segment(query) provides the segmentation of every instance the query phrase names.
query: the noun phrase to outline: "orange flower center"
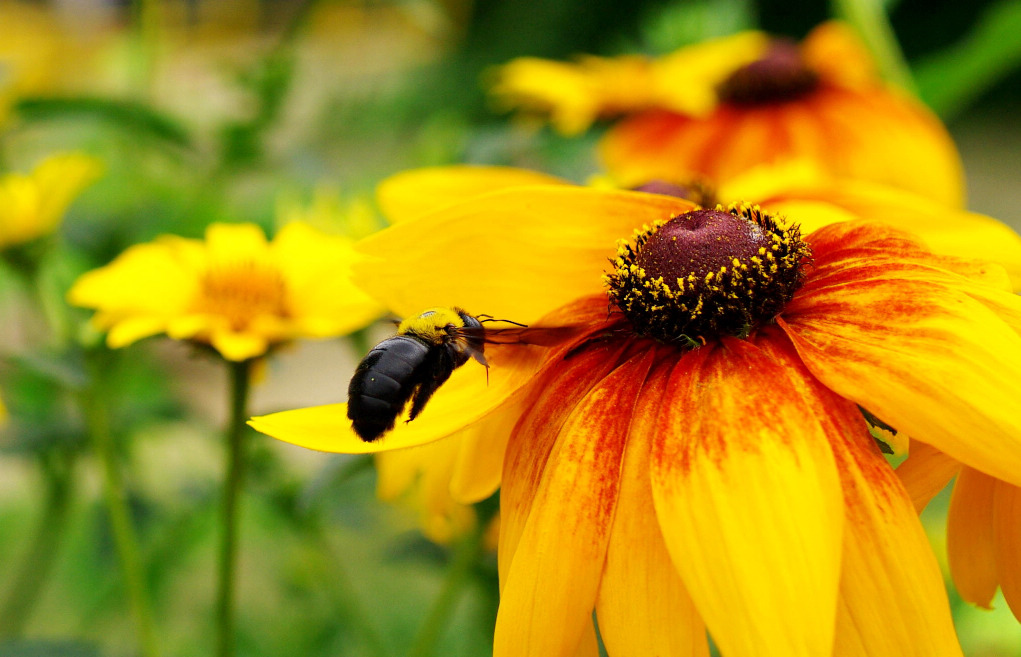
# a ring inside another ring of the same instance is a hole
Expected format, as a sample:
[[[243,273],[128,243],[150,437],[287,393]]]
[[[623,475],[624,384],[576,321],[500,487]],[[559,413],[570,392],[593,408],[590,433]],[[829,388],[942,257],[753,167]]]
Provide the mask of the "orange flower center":
[[[280,272],[270,264],[252,259],[244,259],[227,263],[217,263],[209,266],[200,279],[200,291],[196,301],[197,311],[226,317],[234,330],[246,329],[257,316],[289,317],[286,285]]]
[[[717,96],[721,102],[737,105],[759,105],[785,102],[795,100],[811,92],[817,87],[819,80],[818,75],[806,66],[796,44],[783,40],[776,40],[771,43],[769,48],[763,57],[738,69],[717,87]]]
[[[757,327],[774,320],[803,281],[802,261],[809,256],[809,246],[800,239],[800,227],[763,212],[756,206],[736,204],[726,209],[719,205],[715,210],[695,210],[635,232],[634,244],[623,242],[619,244],[613,272],[605,277],[611,302],[628,318],[637,334],[685,346],[697,346],[722,335],[746,337]]]

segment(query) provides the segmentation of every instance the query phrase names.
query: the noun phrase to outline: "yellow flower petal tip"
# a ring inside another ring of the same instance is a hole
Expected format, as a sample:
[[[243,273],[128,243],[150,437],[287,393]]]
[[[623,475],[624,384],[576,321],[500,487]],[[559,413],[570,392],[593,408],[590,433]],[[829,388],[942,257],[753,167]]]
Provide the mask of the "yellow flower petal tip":
[[[28,174],[10,173],[0,177],[0,249],[16,246],[50,234],[56,230],[70,205],[80,192],[102,174],[103,166],[99,159],[80,153],[65,153],[51,156],[43,160]]]

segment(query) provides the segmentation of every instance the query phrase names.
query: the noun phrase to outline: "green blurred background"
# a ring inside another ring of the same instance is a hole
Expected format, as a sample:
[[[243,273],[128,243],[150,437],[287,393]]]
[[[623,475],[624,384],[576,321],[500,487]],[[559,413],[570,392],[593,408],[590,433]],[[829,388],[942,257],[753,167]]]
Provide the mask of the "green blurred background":
[[[834,11],[824,2],[545,0],[265,1],[115,2],[58,0],[28,3],[0,2],[0,95],[12,60],[38,66],[31,84],[0,98],[12,111],[0,128],[0,164],[21,172],[50,152],[79,149],[103,159],[106,174],[79,198],[41,261],[35,289],[28,287],[9,262],[0,270],[0,392],[12,416],[0,433],[0,610],[14,614],[1,619],[0,655],[137,655],[134,628],[80,404],[91,377],[82,356],[67,345],[92,339],[81,327],[88,314],[64,307],[62,294],[79,273],[108,262],[128,246],[166,232],[198,237],[211,221],[252,221],[272,230],[284,206],[320,200],[333,227],[358,231],[380,226],[371,209],[373,185],[391,173],[417,166],[462,162],[525,165],[581,181],[597,169],[590,153],[599,130],[575,140],[523,127],[490,110],[482,82],[486,69],[521,54],[563,58],[579,53],[668,52],[686,43],[755,26],[799,38]],[[453,583],[446,574],[466,554],[462,545],[438,546],[421,537],[413,510],[376,502],[370,460],[306,452],[254,434],[247,437],[252,463],[243,499],[238,617],[239,655],[406,655],[432,644],[435,655],[488,655],[497,602],[494,555],[484,554]],[[156,338],[103,357],[110,426],[125,477],[163,656],[211,654],[222,430],[228,406],[227,376],[220,365],[178,343]],[[957,3],[907,0],[885,4],[923,97],[946,121],[964,156],[972,208],[1021,228],[1021,132],[1016,121],[1021,104],[1021,1]],[[356,339],[299,344],[275,356],[253,396],[253,414],[343,400],[348,378],[364,344],[390,330],[383,324]],[[1021,629],[999,597],[992,612],[973,609],[950,594],[967,655],[1021,655]],[[946,491],[923,516],[942,559]],[[423,629],[439,598],[451,615]],[[27,562],[37,581],[34,588],[17,588]]]

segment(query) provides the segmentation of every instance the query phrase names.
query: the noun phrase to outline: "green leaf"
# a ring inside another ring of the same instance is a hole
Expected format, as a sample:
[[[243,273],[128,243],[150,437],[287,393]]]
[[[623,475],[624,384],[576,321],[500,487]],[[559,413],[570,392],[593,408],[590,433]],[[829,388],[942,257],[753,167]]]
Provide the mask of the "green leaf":
[[[98,648],[93,644],[80,641],[69,641],[36,639],[38,640],[22,640],[0,641],[0,653],[5,657],[97,657],[101,654]]]
[[[146,105],[135,101],[82,96],[78,97],[23,97],[16,105],[16,111],[23,120],[30,122],[69,118],[98,120],[131,133],[151,138],[179,148],[192,149],[193,141],[187,129],[177,120]]]
[[[924,101],[945,120],[965,110],[984,93],[1021,64],[1021,7],[1021,0],[1003,0],[988,8],[969,33],[957,43],[919,63],[915,68],[917,86]]]

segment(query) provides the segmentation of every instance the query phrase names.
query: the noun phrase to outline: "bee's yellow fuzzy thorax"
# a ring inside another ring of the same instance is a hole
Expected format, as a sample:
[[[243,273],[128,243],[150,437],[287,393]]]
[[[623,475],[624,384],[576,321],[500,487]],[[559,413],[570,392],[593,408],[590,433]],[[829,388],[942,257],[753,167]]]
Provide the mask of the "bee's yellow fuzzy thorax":
[[[448,308],[432,308],[416,316],[405,319],[399,325],[397,331],[398,335],[414,335],[433,344],[440,344],[447,335],[444,327],[451,325],[459,328],[464,326],[464,322],[456,309]]]

